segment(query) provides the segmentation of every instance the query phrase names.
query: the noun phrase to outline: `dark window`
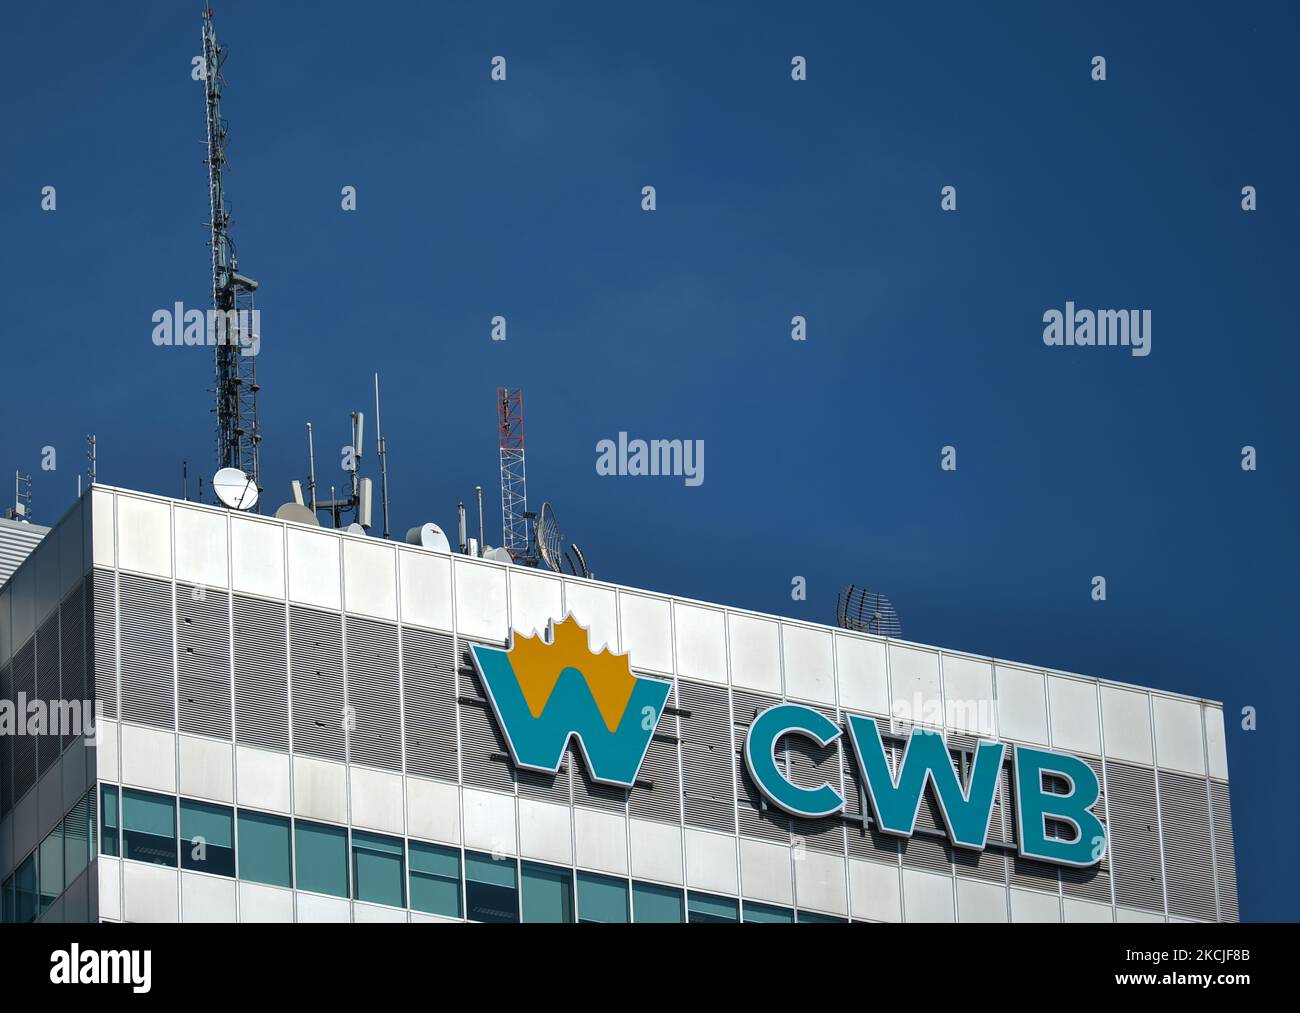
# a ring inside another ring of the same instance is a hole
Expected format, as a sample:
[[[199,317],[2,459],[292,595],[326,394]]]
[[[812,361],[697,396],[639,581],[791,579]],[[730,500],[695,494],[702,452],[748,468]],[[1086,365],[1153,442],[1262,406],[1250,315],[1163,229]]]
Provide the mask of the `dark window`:
[[[176,807],[175,798],[125,788],[122,792],[121,817],[125,858],[145,862],[176,867],[177,862]]]
[[[466,902],[467,917],[472,921],[498,923],[519,921],[516,863],[514,859],[494,860],[491,855],[467,852],[465,856]]]

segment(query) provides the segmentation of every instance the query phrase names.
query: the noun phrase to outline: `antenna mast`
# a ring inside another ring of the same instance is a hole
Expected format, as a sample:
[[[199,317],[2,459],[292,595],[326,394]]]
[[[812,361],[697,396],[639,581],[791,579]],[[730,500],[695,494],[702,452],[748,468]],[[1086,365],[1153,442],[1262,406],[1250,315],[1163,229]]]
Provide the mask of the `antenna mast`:
[[[536,566],[537,558],[530,550],[529,527],[527,519],[525,457],[523,419],[523,394],[521,388],[500,387],[498,392],[499,439],[503,528],[503,546],[516,563]]]
[[[256,488],[261,491],[259,452],[261,438],[257,409],[256,352],[260,338],[254,333],[253,295],[257,282],[238,273],[237,255],[230,234],[231,217],[225,202],[223,173],[228,163],[226,152],[227,126],[221,114],[222,65],[227,53],[218,43],[210,9],[205,9],[203,17],[203,49],[210,201],[210,241],[214,307],[225,327],[218,327],[215,354],[215,386],[218,466],[238,468],[251,477]]]

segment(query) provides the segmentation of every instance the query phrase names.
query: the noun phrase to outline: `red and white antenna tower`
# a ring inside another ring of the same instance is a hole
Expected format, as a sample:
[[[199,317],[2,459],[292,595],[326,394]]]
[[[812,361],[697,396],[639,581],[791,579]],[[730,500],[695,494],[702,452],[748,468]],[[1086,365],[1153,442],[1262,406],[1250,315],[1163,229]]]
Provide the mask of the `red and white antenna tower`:
[[[538,558],[531,548],[526,496],[525,450],[523,420],[523,393],[521,388],[499,387],[497,395],[501,482],[503,544],[516,564],[535,566]]]

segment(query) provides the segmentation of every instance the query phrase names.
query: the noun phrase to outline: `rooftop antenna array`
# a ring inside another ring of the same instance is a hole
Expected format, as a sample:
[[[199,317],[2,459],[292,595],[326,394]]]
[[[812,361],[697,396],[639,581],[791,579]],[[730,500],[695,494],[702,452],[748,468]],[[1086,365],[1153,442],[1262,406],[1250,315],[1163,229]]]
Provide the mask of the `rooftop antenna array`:
[[[380,461],[381,481],[381,494],[383,521],[383,539],[390,538],[389,523],[388,482],[386,441],[381,432],[379,374],[375,373],[374,377],[375,391],[375,425],[377,444],[377,453]]]
[[[575,543],[570,543],[568,549],[564,549],[564,540],[557,523],[554,511],[550,503],[545,502],[535,522],[535,536],[537,549],[542,561],[551,571],[587,578],[591,576],[584,555]]]
[[[901,624],[893,605],[886,596],[857,585],[848,584],[837,594],[837,625],[843,629],[894,638],[901,637]]]
[[[221,321],[251,321],[256,281],[239,273],[235,247],[230,234],[231,217],[225,198],[223,175],[228,163],[226,151],[228,127],[221,114],[222,70],[228,51],[219,45],[213,23],[213,10],[204,10],[202,34],[210,200],[210,239],[213,303]],[[257,407],[256,354],[256,343],[250,347],[239,330],[242,323],[227,331],[215,348],[215,404],[218,466],[242,470],[260,490],[259,450],[261,438]]]
[[[25,476],[15,470],[15,483],[14,506],[6,510],[4,515],[6,519],[24,522],[30,522],[32,517],[32,479],[30,474]]]
[[[523,420],[523,394],[521,388],[500,387],[497,394],[502,506],[503,547],[515,563],[532,566],[537,564],[537,556],[530,543],[527,510],[524,435]]]

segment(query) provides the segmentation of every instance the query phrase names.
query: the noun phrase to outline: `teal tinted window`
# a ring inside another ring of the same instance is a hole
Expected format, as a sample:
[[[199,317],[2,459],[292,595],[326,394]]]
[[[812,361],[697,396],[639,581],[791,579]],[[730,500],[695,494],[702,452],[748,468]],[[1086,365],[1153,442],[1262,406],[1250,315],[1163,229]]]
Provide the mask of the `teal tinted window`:
[[[516,863],[514,859],[494,860],[490,855],[468,852],[465,856],[466,908],[467,916],[471,921],[495,923],[519,921]]]
[[[19,867],[15,874],[15,921],[19,923],[33,922],[36,917],[38,901],[37,868],[36,852],[33,852]]]
[[[461,917],[460,854],[457,850],[411,841],[409,847],[410,906],[417,911],[457,918]]]
[[[65,879],[69,885],[83,872],[90,861],[93,820],[91,813],[91,796],[88,794],[81,799],[63,821]]]
[[[40,913],[45,913],[62,892],[65,886],[62,824],[60,824],[45,839],[39,847],[38,864],[40,891]]]
[[[348,897],[347,833],[344,828],[308,822],[296,821],[295,828],[296,885],[298,889],[341,897]]]
[[[16,905],[15,882],[14,876],[11,875],[4,883],[0,891],[0,922],[10,924],[16,922]]]
[[[352,838],[354,895],[355,900],[401,907],[405,907],[403,844],[401,839],[357,831],[353,831]]]
[[[633,905],[633,920],[638,923],[682,923],[685,919],[682,890],[648,883],[634,882],[632,887]]]
[[[174,798],[124,788],[121,797],[121,816],[124,858],[174,867],[177,863],[176,810]]]
[[[798,914],[798,922],[805,924],[816,924],[847,923],[846,918],[810,912],[800,911]]]
[[[747,923],[794,923],[794,914],[791,909],[747,901],[745,901],[743,908],[743,921]]]
[[[102,784],[100,794],[101,847],[103,855],[116,856],[120,855],[119,826],[119,799],[117,786]]]
[[[521,880],[522,922],[573,922],[573,889],[572,874],[570,870],[524,862],[521,868]]]
[[[739,912],[738,903],[735,899],[691,892],[688,896],[688,920],[693,923],[739,922]]]
[[[625,880],[579,872],[577,879],[579,921],[585,923],[624,923],[629,921],[628,896],[628,884]]]
[[[292,886],[290,847],[290,825],[287,819],[262,813],[239,810],[238,817],[239,878],[285,888]]]
[[[211,874],[233,877],[235,873],[233,811],[228,807],[186,799],[182,799],[180,804],[181,864],[183,868]]]

